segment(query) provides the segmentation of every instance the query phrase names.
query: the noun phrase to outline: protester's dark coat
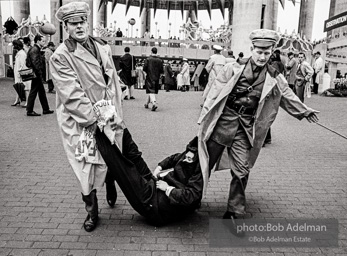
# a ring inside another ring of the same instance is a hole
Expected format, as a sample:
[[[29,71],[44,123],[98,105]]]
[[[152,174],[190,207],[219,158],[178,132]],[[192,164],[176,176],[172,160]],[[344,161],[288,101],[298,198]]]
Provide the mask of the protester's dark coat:
[[[45,69],[45,64],[42,57],[41,53],[41,49],[35,44],[33,47],[32,46],[28,52],[27,57],[29,59],[30,65],[28,65],[29,63],[27,62],[27,66],[33,68],[34,71],[36,76],[42,78],[43,76],[43,72]]]
[[[175,78],[173,77],[173,73],[172,69],[170,65],[167,65],[164,70],[165,71],[164,76],[165,74],[165,83],[166,85],[170,85],[174,86],[175,84]]]

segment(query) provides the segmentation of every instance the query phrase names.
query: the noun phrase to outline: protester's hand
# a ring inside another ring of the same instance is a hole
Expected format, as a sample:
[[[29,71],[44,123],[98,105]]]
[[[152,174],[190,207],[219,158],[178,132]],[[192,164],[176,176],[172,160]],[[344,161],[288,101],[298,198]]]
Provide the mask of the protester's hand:
[[[156,186],[158,190],[159,189],[163,191],[167,191],[166,190],[168,186],[168,184],[164,181],[160,180],[156,182]]]
[[[86,128],[87,131],[94,135],[95,135],[97,127],[97,122],[94,122],[94,123],[90,125],[87,127]]]
[[[163,170],[162,169],[161,166],[157,166],[153,172],[153,176],[158,178],[159,173]]]
[[[319,111],[313,110],[309,115],[305,117],[308,121],[308,122],[312,123],[316,123],[320,120],[319,119],[316,114],[317,113],[319,113]]]

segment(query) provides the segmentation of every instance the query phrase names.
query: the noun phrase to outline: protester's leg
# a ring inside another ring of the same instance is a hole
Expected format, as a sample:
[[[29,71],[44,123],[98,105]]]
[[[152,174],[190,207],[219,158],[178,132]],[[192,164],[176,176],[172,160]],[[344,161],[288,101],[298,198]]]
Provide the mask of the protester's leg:
[[[48,92],[53,92],[54,88],[54,85],[52,79],[48,79],[50,80],[47,80],[48,90]]]
[[[42,83],[41,79],[38,79],[38,92],[39,98],[43,111],[49,111],[49,107],[47,99],[46,94],[43,83]]]
[[[265,139],[263,147],[265,144],[271,144],[272,141],[271,136],[271,126],[268,131]]]
[[[211,139],[210,138],[207,142],[207,149],[209,157],[209,176],[211,175],[211,171],[215,165],[218,160],[221,156],[225,147],[225,146],[219,144]]]
[[[314,94],[318,94],[318,83],[316,83],[316,81],[317,73],[314,73],[312,77],[313,85],[313,92]]]
[[[123,149],[122,153],[116,145],[112,145],[106,135],[98,130],[95,136],[98,148],[111,174],[113,179],[115,179],[129,202],[135,210],[144,216],[148,215],[149,208],[149,203],[154,193],[156,193],[154,181],[152,179],[148,180],[151,173],[141,156],[141,152],[139,152],[135,143],[132,139],[126,128],[123,135]]]
[[[148,94],[147,99],[147,101],[144,106],[146,107],[144,108],[148,108],[149,106],[150,101],[151,103],[150,94]]]
[[[108,169],[105,181],[106,187],[106,197],[107,203],[108,203],[110,207],[114,207],[115,203],[117,199],[117,191],[115,186],[115,182],[111,175],[109,170]]]
[[[149,94],[150,100],[152,104],[152,111],[154,111],[158,108],[157,106],[156,97],[154,93],[150,93],[152,94]]]
[[[129,93],[130,99],[136,99],[133,97],[134,91],[134,85],[132,85],[128,87],[129,89]]]
[[[245,214],[245,210],[246,200],[245,191],[248,179],[249,171],[248,163],[249,155],[249,151],[251,147],[247,136],[244,130],[240,128],[237,132],[232,145],[228,153],[232,160],[231,163],[231,167],[232,181],[231,179],[229,194],[227,210],[229,212],[241,214]]]

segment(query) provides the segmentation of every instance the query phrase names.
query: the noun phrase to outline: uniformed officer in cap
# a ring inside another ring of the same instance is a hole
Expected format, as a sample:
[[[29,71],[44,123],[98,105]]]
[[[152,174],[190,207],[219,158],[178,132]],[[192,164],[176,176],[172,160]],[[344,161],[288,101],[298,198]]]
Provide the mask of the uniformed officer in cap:
[[[203,99],[205,100],[211,88],[211,86],[220,70],[223,68],[226,63],[226,59],[221,53],[223,49],[220,45],[215,45],[213,46],[214,52],[214,54],[210,56],[210,58],[208,62],[205,67],[206,70],[209,74],[208,82],[204,90],[203,95]]]
[[[215,170],[230,169],[232,177],[231,181],[227,208],[223,218],[233,220],[237,214],[245,214],[246,198],[245,191],[249,176],[250,169],[253,165],[263,144],[265,137],[270,126],[275,119],[280,106],[291,115],[300,120],[305,117],[310,122],[318,122],[317,112],[303,104],[289,87],[283,75],[279,73],[267,63],[279,38],[277,32],[265,29],[259,29],[251,32],[250,39],[252,43],[251,50],[251,57],[242,65],[235,63],[226,64],[215,80],[204,104],[199,120],[199,156],[204,179],[204,190],[206,190],[207,182],[211,171],[214,167]],[[223,154],[224,150],[228,154]]]
[[[89,36],[89,26],[87,18],[90,13],[89,5],[84,2],[71,2],[59,8],[56,14],[56,18],[63,23],[64,30],[70,35],[56,50],[52,56],[50,62],[52,78],[56,88],[57,98],[57,116],[59,128],[62,136],[64,148],[71,166],[79,182],[82,197],[88,214],[84,224],[85,230],[89,232],[95,228],[98,220],[98,204],[96,193],[104,184],[107,171],[107,166],[101,157],[91,162],[84,160],[80,161],[75,158],[75,152],[83,127],[92,134],[96,132],[96,116],[93,110],[93,105],[100,100],[110,100],[115,107],[118,119],[118,123],[114,126],[118,135],[119,144],[121,144],[122,136],[125,126],[122,120],[121,95],[121,89],[118,76],[112,58],[111,48],[103,41]],[[107,203],[113,208],[117,197],[114,180],[108,178],[106,183]],[[95,148],[87,148],[93,156],[96,152]],[[101,134],[98,130],[96,135]]]

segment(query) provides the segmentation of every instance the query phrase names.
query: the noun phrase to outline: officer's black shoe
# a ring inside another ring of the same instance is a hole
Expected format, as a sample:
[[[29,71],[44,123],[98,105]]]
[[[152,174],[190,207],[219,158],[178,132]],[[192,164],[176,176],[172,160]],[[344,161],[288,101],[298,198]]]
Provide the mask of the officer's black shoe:
[[[96,227],[98,220],[98,216],[95,217],[97,218],[92,219],[88,213],[87,217],[84,222],[84,227],[85,231],[89,232],[93,231]]]
[[[116,202],[117,198],[117,191],[113,180],[112,182],[108,183],[107,181],[106,186],[106,199],[109,206],[113,208]]]
[[[230,232],[234,235],[238,237],[243,237],[245,234],[243,230],[238,231],[237,226],[236,222],[235,224],[235,219],[237,219],[236,214],[234,212],[230,212],[228,211],[223,215],[223,219],[225,220],[229,220],[224,224],[226,224]]]

